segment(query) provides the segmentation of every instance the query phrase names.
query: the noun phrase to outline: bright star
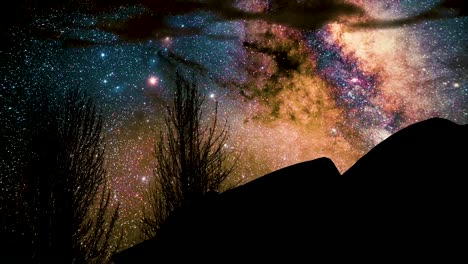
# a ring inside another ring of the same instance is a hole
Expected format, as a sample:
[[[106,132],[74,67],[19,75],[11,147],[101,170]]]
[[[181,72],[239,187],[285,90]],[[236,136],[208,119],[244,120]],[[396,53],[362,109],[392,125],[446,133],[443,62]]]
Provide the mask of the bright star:
[[[158,77],[152,76],[148,79],[149,84],[153,86],[157,85],[159,81],[159,79],[157,78]]]

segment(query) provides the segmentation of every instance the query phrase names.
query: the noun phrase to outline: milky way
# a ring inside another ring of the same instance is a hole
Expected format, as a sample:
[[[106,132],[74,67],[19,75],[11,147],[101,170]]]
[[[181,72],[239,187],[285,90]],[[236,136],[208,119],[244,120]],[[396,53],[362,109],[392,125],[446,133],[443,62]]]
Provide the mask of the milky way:
[[[240,155],[239,165],[231,181],[244,183],[277,169],[299,162],[325,156],[332,159],[342,173],[371,148],[400,129],[415,122],[436,116],[447,118],[458,123],[468,123],[467,37],[468,21],[463,15],[440,19],[422,19],[416,23],[384,27],[363,27],[363,23],[375,19],[392,21],[416,15],[437,5],[440,1],[347,1],[364,12],[339,13],[323,23],[305,24],[283,23],[274,1],[235,1],[232,12],[223,12],[203,6],[199,9],[181,12],[166,17],[165,26],[156,34],[143,35],[121,34],[121,23],[145,13],[151,8],[141,5],[117,7],[95,12],[92,5],[70,10],[42,12],[23,25],[12,25],[6,33],[10,40],[2,53],[2,94],[23,92],[33,97],[41,87],[84,87],[96,98],[106,120],[107,157],[106,161],[114,199],[122,204],[123,212],[121,224],[126,232],[124,247],[138,242],[137,222],[145,200],[144,193],[152,177],[154,139],[161,127],[164,106],[169,102],[173,91],[175,71],[180,71],[194,79],[207,98],[205,112],[212,111],[215,102],[219,103],[221,118],[229,120],[230,140],[225,147]],[[5,101],[1,110],[14,112],[18,119],[22,118],[24,110],[22,103]],[[261,16],[270,12],[276,16]]]

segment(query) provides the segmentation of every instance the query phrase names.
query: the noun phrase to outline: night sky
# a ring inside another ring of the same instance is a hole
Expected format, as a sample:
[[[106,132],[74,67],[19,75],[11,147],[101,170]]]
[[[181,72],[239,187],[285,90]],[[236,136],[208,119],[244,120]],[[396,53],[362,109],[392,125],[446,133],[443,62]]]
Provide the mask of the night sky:
[[[315,1],[246,0],[232,1],[97,1],[87,0],[45,5],[31,1],[15,7],[17,17],[4,23],[3,34],[0,94],[23,92],[30,96],[36,96],[38,87],[55,87],[51,92],[70,87],[82,87],[95,97],[104,115],[107,147],[106,163],[114,199],[120,202],[123,210],[121,224],[127,234],[123,247],[139,242],[136,224],[144,202],[144,192],[152,177],[154,140],[161,127],[164,106],[171,101],[176,70],[195,81],[206,97],[205,113],[212,111],[215,101],[219,103],[220,118],[227,119],[230,129],[230,141],[224,146],[241,157],[231,182],[246,182],[288,165],[325,156],[331,158],[342,173],[374,146],[403,127],[431,117],[443,117],[460,124],[468,122],[468,21],[465,8],[458,8],[463,1],[409,0],[367,1],[363,0],[335,1],[319,4]],[[16,101],[2,101],[1,111],[10,111],[20,122],[29,122],[22,114],[28,106]]]

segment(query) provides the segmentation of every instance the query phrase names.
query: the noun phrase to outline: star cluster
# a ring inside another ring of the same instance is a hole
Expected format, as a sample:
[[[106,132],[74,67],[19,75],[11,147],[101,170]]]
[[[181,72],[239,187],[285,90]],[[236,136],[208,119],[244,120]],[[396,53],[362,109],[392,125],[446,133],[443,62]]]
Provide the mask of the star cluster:
[[[283,22],[274,1],[233,1],[233,9],[205,7],[200,2],[201,8],[167,15],[163,21],[152,16],[142,21],[165,25],[146,31],[138,28],[139,18],[151,9],[142,5],[115,7],[105,11],[89,12],[93,7],[85,6],[77,11],[65,9],[40,13],[25,25],[11,25],[6,33],[10,39],[2,53],[1,98],[11,93],[22,93],[34,98],[42,87],[54,87],[59,90],[68,87],[82,87],[95,97],[105,118],[105,134],[107,145],[106,163],[114,200],[120,202],[123,210],[121,224],[125,231],[124,248],[139,241],[137,226],[142,207],[145,203],[145,190],[152,177],[154,140],[162,125],[164,108],[171,98],[176,70],[194,79],[207,99],[205,113],[213,110],[214,102],[218,102],[221,118],[228,120],[231,138],[225,147],[240,155],[239,165],[232,178],[233,182],[246,182],[282,167],[324,156],[330,157],[342,173],[371,148],[398,130],[412,123],[435,116],[444,117],[459,123],[468,123],[467,37],[468,21],[463,15],[439,19],[429,17],[399,25],[362,24],[373,19],[396,21],[417,15],[437,6],[441,1],[346,1],[347,5],[356,6],[365,13],[347,21],[339,16],[307,25]],[[15,111],[15,122],[21,122],[26,103],[5,101],[1,111]],[[270,11],[272,16],[262,16]]]

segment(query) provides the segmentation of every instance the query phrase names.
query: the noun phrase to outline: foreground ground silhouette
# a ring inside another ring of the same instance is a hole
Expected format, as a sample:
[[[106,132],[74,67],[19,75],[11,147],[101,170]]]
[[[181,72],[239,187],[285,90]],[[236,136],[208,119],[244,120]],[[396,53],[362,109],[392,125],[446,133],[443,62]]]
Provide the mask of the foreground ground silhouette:
[[[210,194],[174,212],[157,237],[139,244],[116,255],[115,263],[142,263],[190,261],[223,262],[235,259],[268,261],[286,257],[292,263],[294,259],[335,261],[340,260],[374,261],[379,260],[446,260],[465,258],[463,241],[466,236],[466,207],[468,131],[468,125],[459,125],[441,118],[433,118],[415,124],[401,130],[379,144],[341,176],[331,159],[322,158],[294,165],[271,173],[246,184],[221,194]]]

